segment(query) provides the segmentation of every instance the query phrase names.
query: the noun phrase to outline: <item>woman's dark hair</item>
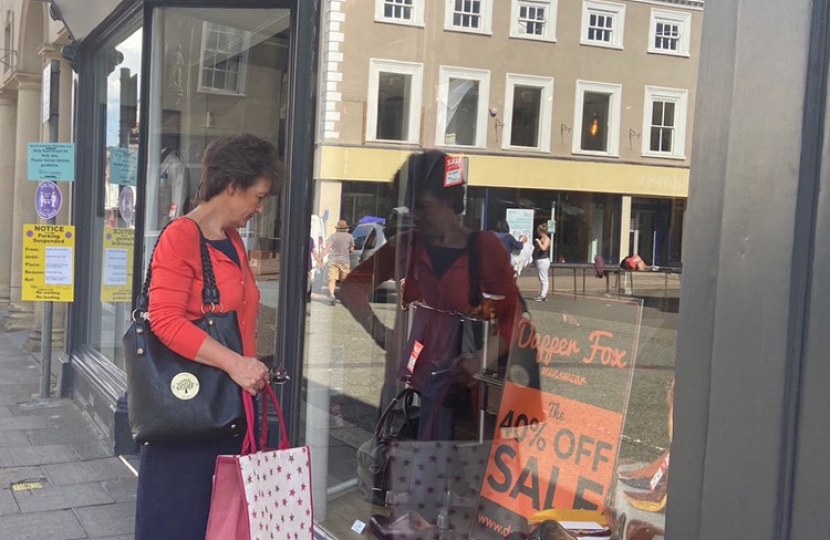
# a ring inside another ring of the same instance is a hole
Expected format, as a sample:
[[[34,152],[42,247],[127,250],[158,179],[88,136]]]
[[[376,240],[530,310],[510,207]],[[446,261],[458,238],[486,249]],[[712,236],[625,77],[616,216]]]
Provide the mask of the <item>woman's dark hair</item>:
[[[502,233],[510,233],[510,228],[508,223],[506,219],[501,219],[496,222],[495,228],[495,232]]]
[[[232,184],[244,190],[250,189],[261,177],[271,180],[271,194],[278,192],[282,175],[282,170],[276,149],[272,143],[252,134],[244,133],[220,137],[209,144],[204,153],[202,160],[202,173],[197,194],[197,201],[208,201],[220,193]]]
[[[393,189],[404,190],[404,204],[412,209],[417,198],[426,192],[451,205],[456,215],[461,214],[464,210],[464,200],[465,186],[461,184],[450,187],[444,187],[447,154],[437,150],[428,150],[422,153],[412,153],[393,177]]]

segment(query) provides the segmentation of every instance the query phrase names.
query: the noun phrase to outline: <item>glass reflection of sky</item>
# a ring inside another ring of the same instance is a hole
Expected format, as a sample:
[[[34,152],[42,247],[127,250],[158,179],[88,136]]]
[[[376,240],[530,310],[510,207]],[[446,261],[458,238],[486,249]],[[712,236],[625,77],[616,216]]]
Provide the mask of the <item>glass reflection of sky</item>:
[[[139,74],[138,86],[140,89],[140,74],[142,39],[142,29],[139,28],[125,40],[116,46],[116,50],[120,51],[123,55],[123,61],[108,75],[107,84],[107,123],[106,142],[107,146],[117,146],[119,142],[120,98],[120,76],[121,68],[128,68],[131,74]]]

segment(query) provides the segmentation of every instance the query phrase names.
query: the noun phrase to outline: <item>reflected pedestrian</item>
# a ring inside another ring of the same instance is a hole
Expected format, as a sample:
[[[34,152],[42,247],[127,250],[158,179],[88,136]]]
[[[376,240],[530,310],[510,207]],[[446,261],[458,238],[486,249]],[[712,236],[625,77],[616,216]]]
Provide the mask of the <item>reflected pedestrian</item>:
[[[547,224],[543,223],[537,227],[537,235],[534,241],[534,250],[532,256],[535,265],[537,269],[540,283],[540,294],[533,299],[538,302],[547,300],[549,287],[550,254],[551,240],[548,231]]]

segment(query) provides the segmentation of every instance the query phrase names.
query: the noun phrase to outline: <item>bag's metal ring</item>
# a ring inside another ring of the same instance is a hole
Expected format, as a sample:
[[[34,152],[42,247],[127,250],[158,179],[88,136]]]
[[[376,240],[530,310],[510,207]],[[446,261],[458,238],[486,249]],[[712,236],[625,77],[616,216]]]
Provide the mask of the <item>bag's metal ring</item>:
[[[224,310],[224,308],[220,301],[220,303],[206,302],[201,305],[200,309],[203,314],[210,313],[222,313]],[[209,306],[208,310],[204,306]]]
[[[136,309],[132,311],[131,317],[133,322],[137,322],[140,318],[146,320],[148,319],[146,311],[140,310],[141,309]]]

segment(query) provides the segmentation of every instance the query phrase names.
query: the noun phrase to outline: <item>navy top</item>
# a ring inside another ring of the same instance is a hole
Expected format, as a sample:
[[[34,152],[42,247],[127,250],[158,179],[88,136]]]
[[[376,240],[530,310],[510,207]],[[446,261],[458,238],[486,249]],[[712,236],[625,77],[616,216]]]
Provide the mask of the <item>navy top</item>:
[[[225,238],[218,240],[207,240],[208,244],[220,251],[224,254],[239,267],[241,266],[237,250],[230,238]]]
[[[466,252],[466,248],[456,248],[437,246],[425,244],[425,248],[430,258],[433,269],[433,273],[437,279],[441,277],[452,264]]]

